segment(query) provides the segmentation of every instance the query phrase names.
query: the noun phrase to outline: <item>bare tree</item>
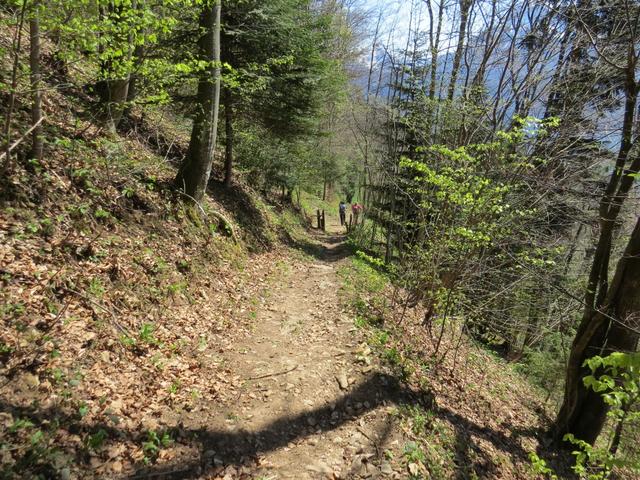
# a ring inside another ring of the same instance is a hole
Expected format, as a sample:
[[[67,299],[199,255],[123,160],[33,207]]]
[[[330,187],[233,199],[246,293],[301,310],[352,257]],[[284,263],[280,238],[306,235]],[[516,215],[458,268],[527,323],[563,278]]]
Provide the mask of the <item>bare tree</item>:
[[[459,0],[460,13],[460,17],[456,50],[454,56],[451,73],[450,83],[449,83],[447,99],[451,100],[453,99],[460,67],[463,54],[465,50],[465,44],[466,32],[469,18],[469,14],[474,3],[474,0]]]

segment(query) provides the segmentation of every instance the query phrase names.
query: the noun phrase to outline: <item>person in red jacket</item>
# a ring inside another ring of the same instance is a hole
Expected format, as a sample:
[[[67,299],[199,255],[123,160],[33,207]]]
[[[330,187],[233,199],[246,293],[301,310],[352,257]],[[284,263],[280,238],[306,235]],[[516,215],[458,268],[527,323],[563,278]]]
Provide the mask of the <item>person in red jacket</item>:
[[[354,225],[357,225],[359,220],[360,213],[362,212],[363,208],[360,204],[356,203],[352,205],[353,221]]]

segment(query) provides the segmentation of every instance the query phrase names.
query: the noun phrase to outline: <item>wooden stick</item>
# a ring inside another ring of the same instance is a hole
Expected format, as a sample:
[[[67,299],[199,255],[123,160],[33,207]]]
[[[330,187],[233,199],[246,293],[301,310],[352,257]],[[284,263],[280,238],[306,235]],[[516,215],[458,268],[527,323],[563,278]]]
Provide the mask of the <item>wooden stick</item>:
[[[28,137],[43,121],[46,118],[43,116],[19,139],[15,141],[12,145],[5,149],[3,153],[0,156],[0,160],[3,160],[8,154]]]
[[[251,377],[247,379],[248,381],[266,378],[268,377],[277,376],[292,372],[298,368],[298,365],[294,366],[294,367],[284,371],[274,373],[266,374],[254,377]]]

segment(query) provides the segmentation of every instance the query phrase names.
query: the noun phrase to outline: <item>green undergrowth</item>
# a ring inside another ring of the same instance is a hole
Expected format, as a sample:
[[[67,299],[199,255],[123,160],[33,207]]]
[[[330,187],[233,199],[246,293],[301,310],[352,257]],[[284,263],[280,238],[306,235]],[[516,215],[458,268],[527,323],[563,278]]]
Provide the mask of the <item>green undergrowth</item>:
[[[447,478],[455,470],[454,435],[449,424],[439,419],[432,407],[427,376],[430,366],[420,362],[412,344],[402,341],[402,332],[388,321],[391,312],[385,292],[390,286],[390,281],[381,264],[365,254],[359,252],[350,262],[340,267],[339,272],[343,282],[341,292],[342,301],[353,313],[355,326],[365,333],[366,343],[360,346],[357,357],[360,362],[369,364],[373,355],[388,368],[403,382],[413,386],[417,393],[417,402],[398,406],[390,412],[399,420],[405,435],[405,441],[398,451],[385,451],[387,459],[394,462],[407,471],[410,479]]]
[[[442,383],[461,382],[464,386],[462,390],[452,386],[446,395],[465,395],[464,404],[482,406],[485,398],[490,398],[497,408],[519,411],[536,422],[538,407],[527,407],[522,404],[541,405],[545,394],[533,387],[521,372],[520,368],[468,339],[463,342],[474,347],[464,348],[457,366],[466,365],[473,374],[454,379],[458,375],[442,364],[424,352],[424,343],[411,335],[412,330],[404,324],[397,323],[398,311],[391,304],[393,286],[391,276],[381,262],[361,252],[357,252],[338,272],[342,279],[341,300],[353,315],[354,323],[367,339],[358,349],[357,359],[368,366],[375,358],[416,394],[415,399],[408,404],[397,406],[391,413],[398,418],[406,439],[398,451],[388,452],[387,456],[407,471],[410,479],[451,478],[460,473],[465,478],[482,478],[484,465],[487,461],[494,468],[514,473],[520,478],[535,478],[529,462],[513,458],[507,451],[483,452],[475,440],[466,437],[464,421],[459,425],[441,415],[442,405],[436,406],[432,393],[434,382],[438,382],[438,392],[443,389]],[[491,410],[482,412],[487,418],[471,418],[470,422],[492,422]],[[458,415],[464,417],[466,411],[462,410]],[[513,449],[522,448],[514,442]],[[515,391],[527,397],[522,399]],[[505,382],[505,375],[511,381]]]
[[[325,210],[325,215],[329,215],[338,210],[338,203],[341,200],[334,195],[330,195],[324,200],[319,196],[304,191],[300,191],[299,198],[299,205],[302,210],[308,217],[315,219],[317,210]]]

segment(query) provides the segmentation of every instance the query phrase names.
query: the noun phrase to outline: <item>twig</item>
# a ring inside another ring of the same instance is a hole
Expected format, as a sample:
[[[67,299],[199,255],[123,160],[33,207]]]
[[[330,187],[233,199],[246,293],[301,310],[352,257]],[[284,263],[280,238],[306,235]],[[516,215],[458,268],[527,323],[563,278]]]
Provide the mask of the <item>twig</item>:
[[[125,327],[120,324],[117,320],[115,315],[113,311],[102,305],[94,300],[88,296],[78,291],[65,287],[63,287],[65,291],[77,295],[90,303],[95,306],[110,314],[112,318],[113,324],[124,334],[130,337],[132,336],[131,332]],[[118,313],[122,314],[123,313],[118,310]]]
[[[289,373],[297,369],[298,365],[294,366],[294,367],[284,371],[257,376],[248,378],[247,381],[255,380],[270,377],[282,375]]]
[[[167,162],[167,160],[169,156],[169,154],[175,142],[173,141],[172,141],[168,148],[164,157],[163,162]]]
[[[46,117],[43,116],[32,126],[28,129],[26,133],[12,144],[6,148],[4,150],[0,155],[0,161],[7,157],[8,154],[28,137],[43,121]]]

